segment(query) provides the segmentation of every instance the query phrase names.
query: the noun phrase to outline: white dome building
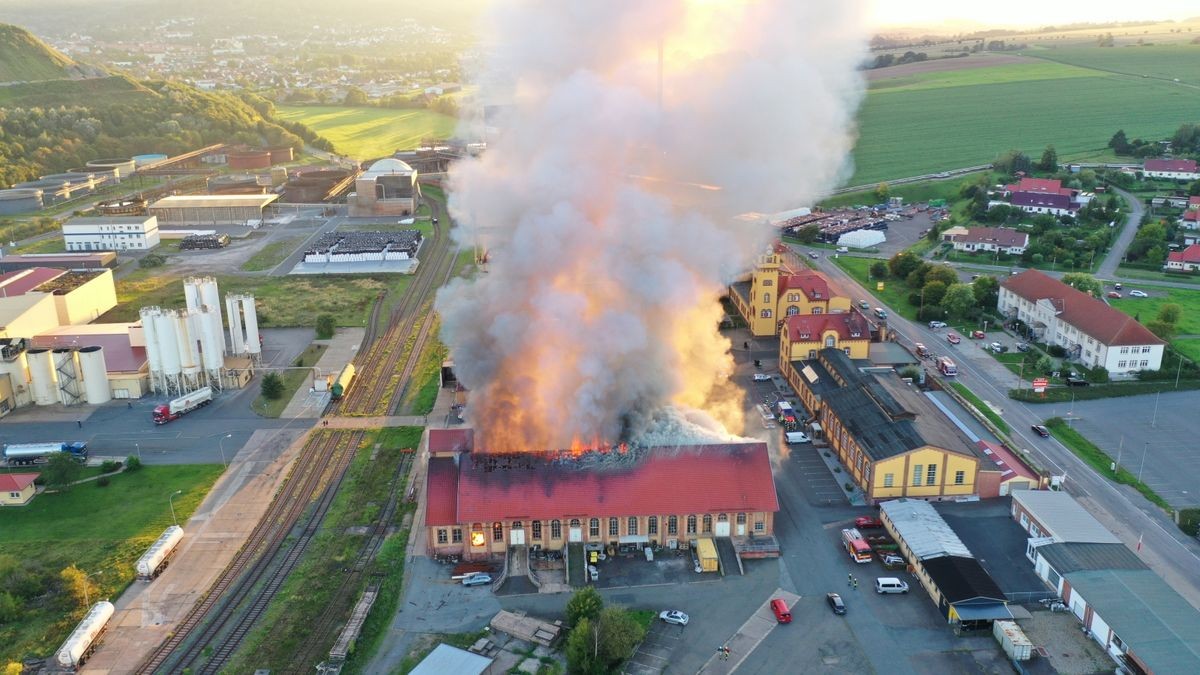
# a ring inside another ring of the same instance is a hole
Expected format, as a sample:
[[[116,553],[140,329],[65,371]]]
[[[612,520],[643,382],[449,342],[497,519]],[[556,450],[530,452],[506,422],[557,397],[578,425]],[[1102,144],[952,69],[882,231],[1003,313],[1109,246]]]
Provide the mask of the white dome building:
[[[398,216],[408,216],[414,214],[420,195],[417,171],[404,162],[393,158],[385,158],[375,162],[355,180],[355,192],[347,196],[351,216],[389,215]]]

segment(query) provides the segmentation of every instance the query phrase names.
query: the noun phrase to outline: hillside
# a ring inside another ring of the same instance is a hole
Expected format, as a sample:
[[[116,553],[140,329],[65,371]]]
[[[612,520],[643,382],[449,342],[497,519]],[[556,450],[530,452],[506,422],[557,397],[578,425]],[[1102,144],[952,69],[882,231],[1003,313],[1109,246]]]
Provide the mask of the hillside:
[[[24,29],[12,25],[0,24],[0,83],[41,81],[72,77],[79,69],[74,61],[52,48]]]

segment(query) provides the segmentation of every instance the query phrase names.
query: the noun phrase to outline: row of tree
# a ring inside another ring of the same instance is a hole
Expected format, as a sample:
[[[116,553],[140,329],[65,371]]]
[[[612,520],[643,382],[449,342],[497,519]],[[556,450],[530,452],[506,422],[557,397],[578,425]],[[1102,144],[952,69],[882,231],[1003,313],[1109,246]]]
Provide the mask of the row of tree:
[[[959,282],[957,271],[948,266],[928,263],[912,252],[902,250],[886,262],[880,261],[871,264],[870,271],[872,278],[879,280],[891,279],[904,284],[910,291],[907,297],[908,304],[918,308],[918,320],[963,319],[973,317],[983,310],[994,309],[998,300],[999,283],[994,276],[981,276],[969,284]]]
[[[592,586],[588,586],[573,594],[566,607],[567,620],[570,630],[565,646],[569,672],[580,675],[603,675],[620,672],[620,667],[632,654],[645,635],[645,630],[626,609],[618,607],[606,607],[598,591]]]

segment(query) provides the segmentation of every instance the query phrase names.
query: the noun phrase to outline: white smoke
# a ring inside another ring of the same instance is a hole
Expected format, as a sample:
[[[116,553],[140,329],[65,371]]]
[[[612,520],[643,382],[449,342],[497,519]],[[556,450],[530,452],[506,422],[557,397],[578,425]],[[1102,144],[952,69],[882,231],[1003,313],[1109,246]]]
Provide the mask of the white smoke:
[[[482,447],[508,451],[565,447],[574,439],[615,440],[641,428],[665,404],[709,410],[718,421],[736,423],[741,398],[727,387],[732,365],[728,342],[715,331],[721,312],[717,300],[727,282],[747,268],[772,235],[764,224],[733,217],[751,211],[767,213],[814,201],[850,171],[853,117],[864,87],[855,69],[865,53],[865,33],[857,3],[784,0],[518,0],[496,4],[489,21],[489,62],[480,82],[510,81],[509,104],[484,155],[453,166],[449,198],[460,244],[487,249],[490,271],[473,281],[456,280],[437,296],[444,340],[455,358],[457,376],[470,391],[468,414],[481,435]]]

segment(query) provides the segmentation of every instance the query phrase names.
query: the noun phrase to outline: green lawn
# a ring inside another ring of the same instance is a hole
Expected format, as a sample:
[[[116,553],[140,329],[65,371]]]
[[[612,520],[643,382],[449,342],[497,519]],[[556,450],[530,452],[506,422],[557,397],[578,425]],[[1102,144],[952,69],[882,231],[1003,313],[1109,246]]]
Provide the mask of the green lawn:
[[[458,124],[455,118],[425,109],[410,109],[364,108],[329,106],[277,106],[277,117],[285,120],[302,122],[333,143],[339,152],[358,159],[371,159],[390,155],[396,151],[416,148],[424,138],[446,139],[453,135]]]
[[[265,417],[272,418],[279,418],[300,387],[309,385],[312,370],[307,370],[290,369],[280,372],[283,382],[283,393],[278,399],[272,400],[267,399],[260,394],[251,404],[252,410]],[[327,349],[327,345],[309,345],[305,350],[291,365],[297,368],[311,368],[321,357]],[[257,382],[261,386],[261,376]],[[268,371],[259,371],[263,373]]]
[[[1179,334],[1200,334],[1200,290],[1152,288],[1153,297],[1143,298],[1134,298],[1127,295],[1123,298],[1109,300],[1110,304],[1117,309],[1131,316],[1137,316],[1144,323],[1154,319],[1163,304],[1178,304],[1182,309],[1180,321],[1177,326]]]
[[[1010,428],[1006,422],[989,406],[973,392],[960,382],[953,381],[949,384],[962,396],[967,400],[997,428],[1005,434],[1010,433]]]
[[[56,235],[17,246],[14,252],[21,254],[35,254],[58,253],[65,252],[65,247],[64,242],[61,236]]]
[[[224,468],[218,465],[145,466],[139,471],[113,476],[109,485],[101,488],[95,481],[76,486],[66,493],[41,494],[25,507],[0,509],[0,574],[4,589],[17,595],[23,610],[18,620],[0,625],[0,663],[36,656],[47,657],[69,633],[84,613],[83,603],[66,595],[57,579],[59,571],[73,564],[88,574],[104,572],[89,579],[94,587],[89,600],[115,599],[134,578],[133,564],[172,521],[168,499],[177,489],[183,492],[171,502],[181,525],[198,506]]]
[[[289,237],[269,243],[248,259],[240,268],[245,271],[262,271],[271,270],[282,262],[304,241],[305,237]]]
[[[889,196],[903,197],[906,204],[925,202],[940,198],[952,201],[956,198],[962,185],[967,182],[973,182],[979,175],[975,174],[966,178],[919,182],[893,186],[889,186]],[[827,208],[876,204],[877,200],[872,189],[835,195],[821,202],[821,206]]]
[[[1195,111],[1200,105],[1200,90],[1163,80],[1115,74],[1045,63],[1029,63],[911,76],[874,82],[858,114],[859,138],[854,154],[856,172],[847,184],[856,185],[986,163],[1009,148],[1020,148],[1035,156],[1048,144],[1056,145],[1060,160],[1103,153],[1107,141],[1117,129],[1123,128],[1130,137],[1157,138],[1168,136],[1183,122],[1195,121]],[[1163,51],[1160,68],[1171,69],[1178,61],[1178,52]],[[1071,105],[1063,105],[1063,92],[1070,92]],[[1130,49],[1114,50],[1122,55]]]
[[[905,284],[901,281],[893,279],[883,280],[884,287],[882,291],[877,290],[877,284],[879,280],[869,279],[869,268],[871,264],[886,259],[862,257],[840,256],[833,260],[840,267],[854,278],[891,310],[911,320],[916,320],[918,308],[910,306],[907,299],[910,292]],[[854,298],[854,303],[860,299]]]
[[[1027,51],[1026,55],[1038,58],[1095,69],[1171,80],[1177,78],[1183,83],[1200,84],[1200,45],[1182,44],[1171,44],[1136,47],[1102,48],[1094,47],[1064,47]]]

